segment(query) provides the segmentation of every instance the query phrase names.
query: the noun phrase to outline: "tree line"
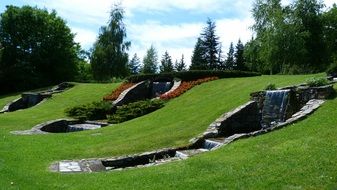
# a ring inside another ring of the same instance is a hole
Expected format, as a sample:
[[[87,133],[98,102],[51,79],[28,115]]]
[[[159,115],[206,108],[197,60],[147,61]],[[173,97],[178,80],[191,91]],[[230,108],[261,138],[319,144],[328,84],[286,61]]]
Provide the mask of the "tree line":
[[[119,4],[113,6],[108,24],[100,28],[98,38],[89,52],[82,50],[80,45],[74,42],[74,35],[63,19],[58,16],[56,12],[29,6],[18,7],[14,6],[7,6],[5,12],[0,15],[0,83],[1,89],[0,94],[55,84],[62,81],[108,81],[112,78],[123,78],[129,75],[145,73],[171,72],[189,70],[240,70],[255,71],[267,74],[289,74],[321,72],[332,66],[337,65],[337,5],[329,9],[324,9],[324,4],[316,0],[297,0],[286,6],[282,6],[281,0],[255,0],[252,11],[255,22],[251,28],[254,32],[253,38],[244,45],[239,38],[236,44],[231,43],[227,52],[224,53],[220,38],[216,33],[216,23],[209,18],[196,41],[191,60],[191,65],[187,66],[184,55],[178,60],[173,61],[167,50],[159,59],[157,51],[154,46],[149,47],[142,61],[135,53],[131,58],[127,53],[132,43],[127,40],[127,33],[124,21],[124,11]]]

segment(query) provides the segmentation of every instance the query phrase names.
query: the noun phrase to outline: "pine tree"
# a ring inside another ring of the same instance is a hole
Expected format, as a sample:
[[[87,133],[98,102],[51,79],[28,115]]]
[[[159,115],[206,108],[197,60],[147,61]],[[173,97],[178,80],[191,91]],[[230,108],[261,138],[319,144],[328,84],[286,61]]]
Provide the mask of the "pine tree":
[[[186,69],[186,65],[184,60],[184,56],[183,54],[179,62],[176,60],[174,68],[175,68],[175,71],[180,72],[181,71],[185,71]]]
[[[129,63],[128,64],[128,69],[130,73],[130,74],[134,75],[139,74],[140,70],[140,60],[137,55],[136,52],[133,57]]]
[[[235,59],[235,68],[233,69],[237,70],[244,71],[246,70],[244,58],[243,53],[244,55],[244,46],[241,41],[240,38],[236,46],[235,51],[234,57]]]
[[[171,57],[167,51],[166,51],[163,56],[161,62],[160,71],[161,73],[165,73],[172,72],[174,70],[172,61]]]
[[[202,45],[203,42],[202,42],[201,38],[198,38],[197,42],[193,51],[193,54],[191,60],[191,64],[189,70],[206,70],[207,68],[207,62],[204,57],[205,51],[203,46]]]
[[[219,70],[223,70],[227,69],[225,67],[225,63],[223,59],[222,45],[220,42],[218,53],[218,68]]]
[[[212,70],[216,70],[219,66],[218,52],[220,43],[219,42],[219,38],[215,33],[216,26],[215,22],[208,18],[207,25],[204,29],[202,35],[201,33],[202,44],[204,48],[205,52],[204,53],[204,58],[205,60],[208,64],[208,69]]]
[[[231,43],[229,48],[229,52],[227,53],[227,57],[225,63],[225,65],[226,69],[231,70],[233,70],[235,68],[234,55],[234,50],[233,43]]]
[[[147,74],[152,74],[157,73],[158,57],[156,49],[152,46],[147,50],[147,53],[144,58],[143,60],[143,64],[142,73]]]

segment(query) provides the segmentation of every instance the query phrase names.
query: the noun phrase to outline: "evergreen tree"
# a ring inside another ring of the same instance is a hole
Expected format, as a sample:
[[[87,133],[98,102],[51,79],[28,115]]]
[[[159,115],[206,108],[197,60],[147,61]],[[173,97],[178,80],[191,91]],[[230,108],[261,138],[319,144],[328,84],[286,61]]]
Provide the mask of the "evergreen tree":
[[[225,67],[225,61],[223,59],[222,45],[220,42],[218,53],[218,68],[219,70],[223,70],[227,69]]]
[[[240,38],[235,48],[235,52],[234,56],[235,60],[235,68],[233,69],[237,70],[244,71],[246,70],[244,58],[243,53],[244,55],[244,46],[241,41]]]
[[[204,46],[203,48],[203,43],[201,39],[202,38],[198,38],[195,46],[191,60],[191,64],[189,70],[207,70],[207,62],[204,57],[205,51]]]
[[[229,49],[228,54],[227,52],[227,57],[225,61],[225,68],[229,70],[233,70],[235,67],[234,52],[234,50],[233,43],[231,43]]]
[[[183,54],[179,62],[176,60],[174,68],[175,68],[175,71],[180,72],[181,71],[185,71],[186,70],[186,66],[184,58],[184,56]]]
[[[207,62],[208,66],[208,68],[206,69],[212,70],[216,70],[219,66],[218,52],[220,43],[219,42],[219,37],[215,34],[216,30],[216,26],[215,22],[208,18],[207,25],[203,30],[203,33],[201,34],[202,44],[203,47],[205,52],[203,52],[205,61]]]
[[[95,43],[93,49],[91,61],[93,73],[96,80],[107,80],[113,77],[125,77],[128,73],[127,65],[128,63],[128,55],[126,52],[129,48],[131,44],[129,41],[125,41],[126,37],[126,31],[125,26],[123,22],[124,12],[120,5],[114,5],[111,11],[110,15],[110,19],[108,25],[101,27],[100,32],[98,39]]]
[[[172,61],[171,57],[167,51],[166,51],[163,56],[161,61],[160,70],[161,73],[165,73],[172,72],[174,70]]]
[[[147,74],[152,74],[157,73],[158,57],[156,49],[152,46],[147,50],[147,52],[143,60],[143,64],[142,73]]]
[[[131,75],[134,75],[139,74],[140,70],[140,59],[138,57],[136,53],[135,53],[133,57],[129,63],[128,64],[128,69]]]

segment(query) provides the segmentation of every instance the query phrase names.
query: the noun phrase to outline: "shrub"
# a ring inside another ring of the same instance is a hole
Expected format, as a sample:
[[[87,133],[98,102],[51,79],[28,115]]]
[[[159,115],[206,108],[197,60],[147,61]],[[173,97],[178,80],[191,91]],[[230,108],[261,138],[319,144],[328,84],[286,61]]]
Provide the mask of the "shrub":
[[[194,81],[184,82],[182,82],[180,86],[175,90],[169,93],[161,95],[160,98],[160,99],[167,100],[175,98],[181,95],[190,89],[197,85],[199,85],[206,82],[219,79],[218,77],[210,77],[206,78],[200,79]]]
[[[121,106],[117,107],[115,114],[111,115],[108,116],[108,122],[113,124],[120,123],[126,121],[145,115],[163,107],[164,105],[164,101],[160,100],[146,100],[144,101],[140,101]]]
[[[108,102],[101,101],[99,102],[94,102],[89,104],[77,106],[70,108],[66,109],[65,112],[67,116],[75,118],[81,120],[93,120],[106,119],[106,115],[109,114],[113,113],[113,106],[112,104]]]
[[[322,77],[320,78],[312,78],[308,80],[307,81],[308,86],[313,87],[324,86],[329,84],[329,82],[326,78]]]
[[[337,60],[335,60],[329,67],[326,72],[329,76],[336,77],[337,77]]]
[[[270,84],[272,83],[268,84],[265,88],[265,90],[276,90],[277,89],[275,84]]]
[[[258,76],[261,74],[253,72],[237,71],[223,71],[203,70],[191,70],[193,71],[174,72],[170,73],[152,74],[148,74],[134,75],[127,78],[127,81],[135,83],[138,82],[146,80],[159,80],[162,78],[170,79],[177,78],[181,79],[183,81],[193,81],[202,78],[213,77],[224,78],[245,77]]]
[[[103,100],[106,101],[113,101],[117,99],[120,95],[122,92],[136,84],[132,83],[122,83],[119,87],[115,89],[112,93],[103,97]]]

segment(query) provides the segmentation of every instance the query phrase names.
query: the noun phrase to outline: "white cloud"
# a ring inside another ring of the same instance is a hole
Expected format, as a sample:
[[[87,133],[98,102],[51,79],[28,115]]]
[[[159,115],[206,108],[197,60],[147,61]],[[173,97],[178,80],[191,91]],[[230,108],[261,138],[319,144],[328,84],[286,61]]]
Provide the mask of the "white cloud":
[[[82,47],[87,49],[91,47],[98,34],[99,27],[106,24],[109,17],[109,12],[113,4],[117,2],[121,2],[127,14],[125,20],[127,27],[128,36],[132,43],[130,54],[137,53],[142,58],[146,51],[152,44],[158,49],[159,58],[167,49],[174,59],[180,59],[182,53],[185,55],[185,59],[189,63],[190,59],[196,40],[200,33],[203,26],[205,25],[204,20],[190,23],[180,23],[180,20],[174,21],[178,24],[167,24],[152,18],[152,21],[146,20],[140,23],[133,20],[138,12],[146,13],[150,15],[158,12],[164,15],[178,9],[205,15],[205,18],[214,13],[225,13],[238,15],[234,19],[224,18],[216,20],[217,28],[217,32],[223,45],[223,52],[227,53],[230,42],[236,43],[239,38],[245,43],[250,39],[252,34],[248,27],[252,25],[253,21],[251,18],[251,7],[254,0],[156,0],[101,0],[97,1],[87,0],[25,0],[27,4],[44,7],[50,10],[55,9],[61,17],[66,20],[74,33],[77,33],[75,40],[81,43]],[[325,4],[329,7],[337,0],[324,0]],[[286,4],[294,0],[281,0]]]
[[[130,29],[131,38],[137,44],[132,46],[131,54],[136,53],[142,58],[145,54],[147,49],[152,45],[154,45],[158,51],[159,57],[167,50],[173,58],[173,60],[180,59],[182,54],[184,54],[186,62],[190,65],[190,60],[195,43],[203,28],[206,23],[188,23],[177,25],[164,25],[159,23],[152,22],[140,25],[133,25]],[[215,21],[217,26],[216,31],[220,38],[223,47],[223,51],[225,54],[228,50],[230,42],[236,43],[240,38],[242,42],[246,42],[251,39],[252,33],[249,27],[254,21],[250,18],[246,19],[223,19]]]
[[[91,47],[95,41],[98,34],[90,30],[81,28],[75,28],[77,27],[73,28],[72,27],[72,31],[75,35],[75,42],[80,43],[82,47]]]

